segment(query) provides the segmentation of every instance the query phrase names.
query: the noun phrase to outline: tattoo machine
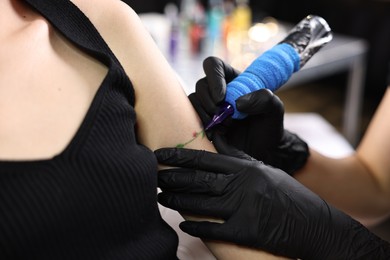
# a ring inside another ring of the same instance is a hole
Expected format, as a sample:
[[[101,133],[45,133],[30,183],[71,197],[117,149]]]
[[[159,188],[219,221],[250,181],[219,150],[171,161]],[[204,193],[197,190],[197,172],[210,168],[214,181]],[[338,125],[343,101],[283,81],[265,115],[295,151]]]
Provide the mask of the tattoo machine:
[[[324,19],[318,16],[313,15],[309,15],[296,25],[282,41],[256,58],[243,72],[227,85],[225,102],[221,107],[219,113],[215,115],[205,129],[207,130],[223,121],[230,116],[234,119],[244,119],[247,115],[238,111],[234,102],[240,97],[246,94],[265,88],[275,91],[281,87],[291,76],[295,72],[302,68],[311,57],[333,38],[330,27]]]

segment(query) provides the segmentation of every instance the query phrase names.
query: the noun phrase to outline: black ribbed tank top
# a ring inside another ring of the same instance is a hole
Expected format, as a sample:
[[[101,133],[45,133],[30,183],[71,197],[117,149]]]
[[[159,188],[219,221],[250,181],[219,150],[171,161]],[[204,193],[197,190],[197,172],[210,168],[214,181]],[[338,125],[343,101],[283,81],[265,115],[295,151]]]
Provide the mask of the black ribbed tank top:
[[[176,234],[162,219],[158,210],[156,195],[157,191],[157,163],[152,151],[137,143],[135,131],[134,91],[130,81],[120,64],[95,28],[85,15],[68,0],[25,0],[34,8],[44,16],[58,31],[79,48],[108,66],[109,70],[94,99],[80,127],[68,146],[59,154],[50,159],[27,161],[0,161],[0,259],[175,259],[178,241]]]

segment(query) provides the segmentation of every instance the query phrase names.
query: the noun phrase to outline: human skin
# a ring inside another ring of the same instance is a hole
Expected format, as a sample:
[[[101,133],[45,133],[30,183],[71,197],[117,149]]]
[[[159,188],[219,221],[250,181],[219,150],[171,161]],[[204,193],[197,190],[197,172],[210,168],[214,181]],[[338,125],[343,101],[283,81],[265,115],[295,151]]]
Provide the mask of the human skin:
[[[63,151],[68,145],[79,128],[101,83],[107,73],[108,68],[73,45],[60,34],[42,17],[22,1],[16,0],[1,0],[0,5],[2,12],[0,19],[0,160],[34,160],[49,159]],[[201,131],[201,123],[179,82],[175,73],[171,68],[143,26],[138,17],[130,7],[118,0],[72,0],[74,4],[83,11],[96,27],[120,62],[133,83],[136,99],[135,108],[137,115],[137,132],[139,142],[152,150],[163,147],[175,146],[192,138],[193,131]],[[222,242],[207,242],[208,246],[218,259],[279,259],[262,251],[237,246]],[[197,138],[186,147],[216,152],[213,145],[205,138]]]
[[[390,215],[390,165],[389,161],[390,147],[390,122],[389,118],[390,104],[390,88],[388,88],[368,127],[362,140],[353,154],[347,157],[335,159],[324,156],[317,152],[312,150],[305,167],[294,175],[298,180],[335,206],[367,225],[374,224]]]

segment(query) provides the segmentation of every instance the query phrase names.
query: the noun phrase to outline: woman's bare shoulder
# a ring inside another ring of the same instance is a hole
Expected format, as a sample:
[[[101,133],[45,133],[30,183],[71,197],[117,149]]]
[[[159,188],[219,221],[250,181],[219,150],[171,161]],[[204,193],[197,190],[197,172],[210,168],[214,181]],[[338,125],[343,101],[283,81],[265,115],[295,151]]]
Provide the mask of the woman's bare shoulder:
[[[130,20],[137,19],[137,15],[132,8],[121,0],[96,0],[92,1],[88,0],[71,0],[91,21],[98,29],[101,33],[105,33],[111,31],[124,28]]]
[[[92,1],[88,0],[72,0],[75,5],[88,17],[97,29],[121,63],[131,78],[138,67],[134,66],[139,60],[141,53],[147,50],[153,49],[151,40],[138,16],[130,6],[120,0],[96,0]],[[139,50],[136,52],[128,50]]]

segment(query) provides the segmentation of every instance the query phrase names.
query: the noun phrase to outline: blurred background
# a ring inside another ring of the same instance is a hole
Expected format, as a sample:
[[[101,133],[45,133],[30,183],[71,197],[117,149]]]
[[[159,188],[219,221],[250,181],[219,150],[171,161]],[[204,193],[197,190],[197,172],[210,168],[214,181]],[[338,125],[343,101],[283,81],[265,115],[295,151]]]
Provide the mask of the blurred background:
[[[341,151],[340,155],[350,152],[358,144],[390,81],[390,0],[384,0],[264,0],[177,0],[173,1],[155,0],[123,0],[138,13],[152,36],[182,80],[188,94],[194,90],[196,80],[204,75],[201,64],[205,57],[215,55],[230,63],[237,68],[242,70],[261,52],[271,47],[283,38],[288,30],[309,14],[319,15],[327,21],[336,36],[331,46],[326,46],[308,62],[308,73],[292,80],[294,87],[281,88],[277,93],[284,103],[287,113],[304,113],[319,115],[336,130],[338,134],[346,138],[347,147],[329,141],[330,150]],[[390,241],[390,222],[371,228],[379,235]],[[314,132],[318,130],[317,139],[323,129],[314,129],[312,124],[299,122],[298,128],[307,128],[307,132]],[[286,119],[291,127],[296,124],[295,117]],[[321,125],[321,121],[310,121]]]

